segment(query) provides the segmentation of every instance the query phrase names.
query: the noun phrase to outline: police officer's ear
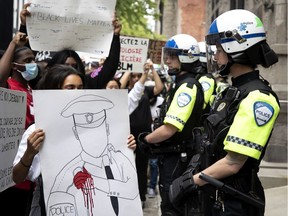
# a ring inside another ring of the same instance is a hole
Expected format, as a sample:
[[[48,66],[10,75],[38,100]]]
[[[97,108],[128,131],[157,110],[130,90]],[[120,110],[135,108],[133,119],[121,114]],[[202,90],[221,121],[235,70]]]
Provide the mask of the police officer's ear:
[[[73,126],[72,129],[76,139],[79,140],[78,132],[77,131],[75,126]]]

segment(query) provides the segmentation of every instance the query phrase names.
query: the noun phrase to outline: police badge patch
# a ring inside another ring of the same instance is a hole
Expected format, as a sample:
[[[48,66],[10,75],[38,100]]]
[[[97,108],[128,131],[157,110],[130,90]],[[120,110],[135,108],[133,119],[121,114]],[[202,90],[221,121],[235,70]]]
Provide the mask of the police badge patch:
[[[210,83],[209,83],[205,81],[201,82],[201,83],[203,90],[204,91],[205,91],[209,90],[211,86]]]
[[[272,117],[274,113],[274,111],[273,107],[269,104],[265,102],[255,102],[254,105],[254,117],[256,122],[258,126],[262,126],[268,123],[269,121]]]
[[[191,100],[191,96],[186,93],[181,93],[179,95],[178,94],[177,103],[179,107],[183,107],[187,105]]]

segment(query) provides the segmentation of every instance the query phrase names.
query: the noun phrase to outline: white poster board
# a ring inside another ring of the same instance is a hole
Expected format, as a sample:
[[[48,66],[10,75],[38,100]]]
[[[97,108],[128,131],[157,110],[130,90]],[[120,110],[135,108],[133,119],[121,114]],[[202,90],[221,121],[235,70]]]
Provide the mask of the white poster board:
[[[47,215],[76,215],[80,216],[89,215],[111,215],[128,216],[143,215],[139,194],[134,152],[127,147],[127,138],[130,133],[127,100],[128,95],[127,90],[39,90],[33,92],[36,128],[42,128],[45,132],[45,140],[40,151],[42,178],[43,176],[44,193]]]
[[[13,162],[18,149],[19,144],[23,133],[25,129],[26,107],[26,93],[18,91],[0,88],[0,150],[0,192],[16,184],[12,180],[12,176]]]
[[[108,57],[113,35],[113,27],[112,22],[114,15],[116,0],[51,0],[47,1],[39,0],[33,0],[33,2],[28,9],[32,15],[27,18],[27,28],[30,45],[33,50],[37,50],[58,51],[64,49],[71,49],[77,51],[85,52]]]
[[[147,59],[147,54],[149,42],[149,39],[139,38],[136,37],[120,36],[121,49],[120,56],[120,61],[118,69],[118,72],[123,72],[127,71],[134,72],[142,73],[143,71],[143,67]]]

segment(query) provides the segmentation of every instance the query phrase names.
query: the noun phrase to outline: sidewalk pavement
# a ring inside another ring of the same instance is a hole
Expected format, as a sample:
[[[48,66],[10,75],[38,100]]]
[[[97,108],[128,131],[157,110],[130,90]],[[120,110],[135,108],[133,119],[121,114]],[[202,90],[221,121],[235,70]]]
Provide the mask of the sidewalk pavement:
[[[287,208],[288,202],[287,170],[287,163],[281,164],[283,163],[268,163],[263,161],[260,167],[259,176],[265,190],[266,200],[265,216],[288,216]],[[156,198],[149,198],[147,197],[143,211],[143,216],[161,216],[160,205],[161,199],[158,192]]]
[[[260,169],[258,174],[265,190],[266,204],[265,212],[265,216],[287,216],[288,214],[287,209],[288,201],[288,197],[287,174],[287,163],[274,163],[262,161],[260,165]]]

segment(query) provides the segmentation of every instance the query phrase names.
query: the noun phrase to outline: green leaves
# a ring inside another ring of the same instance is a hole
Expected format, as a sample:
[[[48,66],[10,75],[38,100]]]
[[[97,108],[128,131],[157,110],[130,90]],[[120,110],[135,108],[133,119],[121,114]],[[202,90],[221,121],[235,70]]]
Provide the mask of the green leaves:
[[[116,16],[121,19],[122,27],[121,34],[131,36],[141,37],[153,39],[163,39],[164,37],[160,35],[153,32],[148,26],[148,20],[158,20],[159,18],[158,10],[157,5],[153,0],[118,0],[116,6]]]

